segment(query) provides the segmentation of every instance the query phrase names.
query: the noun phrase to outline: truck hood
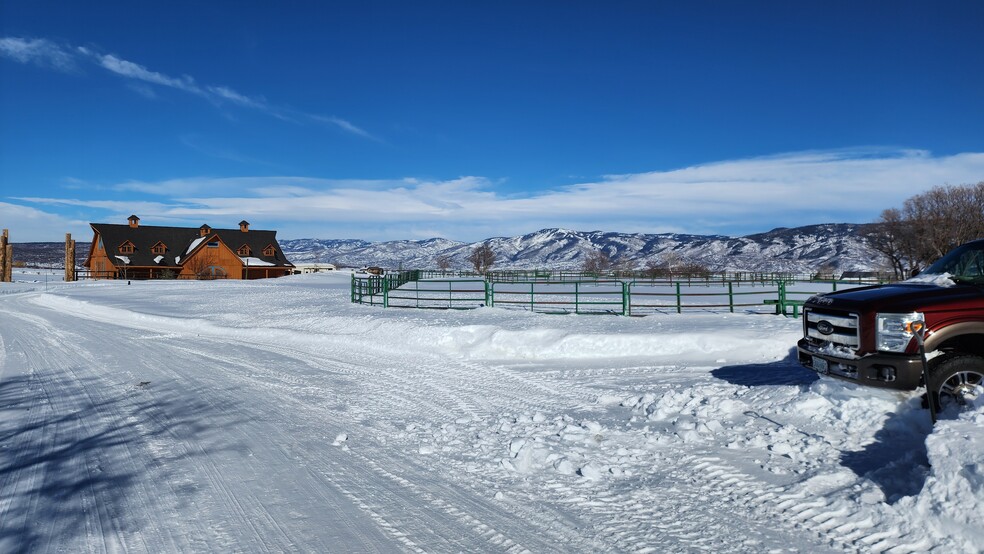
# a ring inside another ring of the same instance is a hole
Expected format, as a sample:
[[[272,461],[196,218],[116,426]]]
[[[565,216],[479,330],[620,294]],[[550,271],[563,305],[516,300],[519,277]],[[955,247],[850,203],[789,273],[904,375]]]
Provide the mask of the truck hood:
[[[807,301],[807,305],[820,308],[827,307],[855,311],[889,311],[899,313],[922,311],[929,306],[936,308],[952,303],[964,304],[968,302],[979,303],[984,302],[984,289],[971,285],[939,286],[934,284],[918,283],[899,283],[893,284],[864,287],[814,296]]]

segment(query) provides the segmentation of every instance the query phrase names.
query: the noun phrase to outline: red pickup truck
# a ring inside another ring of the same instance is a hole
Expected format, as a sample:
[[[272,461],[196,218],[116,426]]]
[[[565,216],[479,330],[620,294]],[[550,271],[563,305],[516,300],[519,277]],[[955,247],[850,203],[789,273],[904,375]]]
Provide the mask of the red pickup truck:
[[[858,288],[811,297],[804,304],[804,337],[797,343],[798,357],[801,364],[820,373],[863,385],[908,390],[924,385],[938,399],[937,406],[945,407],[952,403],[962,404],[981,393],[984,386],[984,239],[962,245],[949,253],[916,277],[900,283]],[[923,377],[923,367],[916,333],[920,323],[925,326],[925,350],[928,360],[928,384]]]

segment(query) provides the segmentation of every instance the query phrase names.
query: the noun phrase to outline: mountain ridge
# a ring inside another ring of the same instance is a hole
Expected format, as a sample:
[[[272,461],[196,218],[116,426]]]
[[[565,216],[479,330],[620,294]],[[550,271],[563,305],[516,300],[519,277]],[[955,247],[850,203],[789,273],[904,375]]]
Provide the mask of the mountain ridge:
[[[284,239],[279,243],[293,263],[331,263],[344,266],[373,265],[388,268],[436,268],[438,256],[448,256],[454,269],[470,269],[467,257],[476,246],[486,244],[497,253],[496,269],[579,269],[588,254],[602,250],[613,261],[631,259],[639,269],[650,263],[680,262],[700,264],[712,270],[773,271],[810,272],[823,268],[840,271],[872,271],[881,268],[881,256],[864,240],[864,231],[870,224],[827,223],[791,228],[780,228],[741,237],[671,233],[651,234],[602,231],[577,231],[560,228],[549,228],[514,237],[494,237],[470,243],[438,238],[374,242],[357,239]]]
[[[331,263],[341,266],[378,266],[386,268],[436,268],[438,256],[447,256],[453,269],[471,269],[467,258],[476,246],[487,243],[497,254],[496,269],[581,269],[587,255],[601,251],[614,261],[631,260],[639,270],[651,263],[696,263],[714,271],[813,272],[822,269],[834,271],[877,271],[882,267],[881,255],[869,246],[863,232],[870,224],[827,223],[791,228],[780,228],[740,237],[675,233],[650,234],[603,231],[577,231],[561,228],[548,228],[514,237],[494,237],[474,242],[464,242],[441,238],[373,242],[361,239],[280,239],[280,245],[292,263]],[[32,265],[62,266],[64,253],[64,243],[14,243],[14,261]],[[84,246],[76,250],[77,262],[80,266],[88,252]]]

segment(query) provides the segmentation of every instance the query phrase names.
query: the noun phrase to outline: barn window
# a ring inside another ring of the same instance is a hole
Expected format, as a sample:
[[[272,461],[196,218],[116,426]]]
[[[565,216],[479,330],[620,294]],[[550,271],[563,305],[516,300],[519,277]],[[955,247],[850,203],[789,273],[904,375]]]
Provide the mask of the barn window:
[[[207,247],[210,248],[218,248],[219,246],[219,242],[217,241],[214,241],[207,243]]]
[[[132,254],[134,251],[134,245],[129,240],[120,245],[118,249],[121,254]]]
[[[275,256],[276,254],[276,249],[272,246],[274,245],[268,245],[263,251],[264,256],[271,257]]]
[[[243,244],[238,250],[238,254],[241,256],[250,256],[252,252],[251,253],[251,248],[247,245]]]
[[[165,254],[167,248],[165,244],[161,242],[157,242],[152,248],[151,250],[153,254],[161,255]]]

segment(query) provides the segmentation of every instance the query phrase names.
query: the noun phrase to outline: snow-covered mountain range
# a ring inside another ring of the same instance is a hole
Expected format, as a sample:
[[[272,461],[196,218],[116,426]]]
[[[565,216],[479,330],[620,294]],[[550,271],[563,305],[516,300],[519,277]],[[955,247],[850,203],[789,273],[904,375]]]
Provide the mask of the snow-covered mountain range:
[[[822,224],[794,228],[780,228],[764,233],[738,237],[677,234],[633,234],[597,231],[585,232],[553,228],[515,237],[496,237],[473,243],[467,243],[437,238],[415,241],[372,242],[354,239],[350,240],[293,239],[280,241],[281,247],[293,263],[323,262],[346,266],[374,265],[389,268],[434,268],[439,256],[449,256],[453,268],[464,269],[471,268],[466,258],[475,247],[485,243],[497,253],[496,269],[579,269],[587,255],[601,250],[613,260],[632,260],[639,269],[651,262],[694,262],[715,270],[811,272],[825,267],[839,272],[876,270],[882,266],[881,256],[869,247],[863,236],[864,224]]]
[[[712,235],[666,234],[637,234],[597,231],[585,232],[562,229],[545,229],[517,237],[499,237],[468,243],[439,238],[378,242],[355,239],[281,239],[279,244],[293,263],[333,263],[340,266],[379,266],[387,268],[436,268],[438,256],[448,256],[454,269],[470,269],[467,258],[473,249],[480,244],[488,244],[497,254],[496,269],[581,269],[586,255],[602,250],[613,260],[632,260],[637,268],[642,269],[650,262],[697,263],[715,270],[809,272],[824,268],[839,272],[878,270],[882,265],[882,257],[868,245],[863,236],[864,224],[823,224],[792,228],[780,228],[768,232],[740,237]],[[31,265],[62,265],[64,253],[64,243],[14,243],[14,260]],[[84,261],[88,249],[84,244],[76,252],[78,265]]]

